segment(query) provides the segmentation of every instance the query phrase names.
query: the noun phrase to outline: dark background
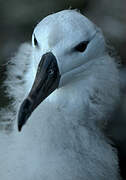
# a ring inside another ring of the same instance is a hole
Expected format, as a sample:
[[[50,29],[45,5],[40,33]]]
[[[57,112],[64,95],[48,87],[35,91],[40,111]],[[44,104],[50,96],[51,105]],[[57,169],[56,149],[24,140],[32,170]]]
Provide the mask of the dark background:
[[[3,65],[12,57],[17,50],[20,44],[27,41],[31,41],[32,32],[35,26],[43,17],[48,15],[48,14],[56,12],[61,10],[70,8],[74,9],[78,9],[85,15],[100,27],[103,31],[105,36],[111,43],[115,48],[119,55],[123,64],[126,64],[126,0],[66,0],[9,0],[0,0],[0,68],[1,66],[0,73],[0,84],[1,86],[4,79],[3,75],[5,70]],[[125,134],[123,138],[117,134],[121,133],[117,131],[120,124],[116,123],[115,128],[112,124],[112,129],[114,136],[112,137],[116,139],[117,136],[120,138],[117,141],[116,146],[118,146],[119,154],[121,161],[121,165],[123,169],[122,173],[125,176],[126,165],[124,165],[126,158],[126,152],[122,152],[126,150],[126,133],[125,133],[126,129],[126,105],[118,112],[116,112],[115,117],[118,117],[121,111],[121,119],[124,124],[123,129],[121,132]],[[8,103],[8,99],[5,98],[1,87],[0,94],[0,107],[5,107]],[[126,104],[126,101],[123,102]]]
[[[17,49],[19,45],[23,42],[27,41],[31,41],[31,35],[35,25],[45,16],[51,13],[56,12],[60,10],[66,9],[71,7],[72,8],[78,9],[99,26],[101,27],[104,32],[105,36],[112,42],[118,51],[123,61],[125,61],[126,57],[126,49],[125,51],[126,43],[126,1],[124,0],[86,0],[29,0],[7,0],[9,1],[0,0],[0,62],[2,63],[9,59]]]

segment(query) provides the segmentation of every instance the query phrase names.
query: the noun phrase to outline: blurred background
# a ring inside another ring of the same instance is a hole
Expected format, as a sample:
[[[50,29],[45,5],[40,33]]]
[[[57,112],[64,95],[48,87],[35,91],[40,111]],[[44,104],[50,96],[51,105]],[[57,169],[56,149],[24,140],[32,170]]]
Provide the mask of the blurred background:
[[[95,23],[103,30],[105,35],[113,44],[118,51],[121,57],[123,62],[125,61],[126,57],[126,49],[125,51],[126,43],[126,1],[124,0],[85,0],[28,0],[14,0],[8,1],[0,0],[0,57],[0,63],[2,63],[9,59],[17,49],[19,45],[23,42],[27,41],[31,41],[31,35],[35,25],[45,16],[51,13],[56,12],[60,10],[71,8],[79,9],[85,15]]]
[[[126,64],[126,0],[83,0],[24,0],[18,1],[20,0],[14,0],[8,1],[0,0],[0,68],[1,66],[0,73],[0,86],[4,79],[4,72],[5,70],[3,65],[14,55],[18,48],[21,43],[26,42],[31,42],[31,38],[32,32],[36,24],[44,17],[51,13],[53,13],[61,10],[70,8],[79,10],[102,29],[106,38],[107,38],[116,50],[120,57],[123,64]],[[121,151],[124,151],[124,146],[126,146],[126,132],[123,141],[119,138],[116,145],[118,146],[121,165],[123,169],[123,176],[125,176],[125,168],[123,164],[126,159],[126,153]],[[0,94],[0,107],[4,107],[8,104],[8,100],[4,96],[3,90],[1,87]],[[121,111],[121,118],[124,124],[123,128],[126,127],[126,104],[120,111],[116,113],[117,116]],[[112,125],[113,128],[110,130],[114,133],[113,140],[117,136],[118,132],[118,128],[119,124],[118,125],[118,121],[115,127]],[[126,101],[122,101],[121,108]],[[123,133],[126,131],[126,128],[124,128]]]

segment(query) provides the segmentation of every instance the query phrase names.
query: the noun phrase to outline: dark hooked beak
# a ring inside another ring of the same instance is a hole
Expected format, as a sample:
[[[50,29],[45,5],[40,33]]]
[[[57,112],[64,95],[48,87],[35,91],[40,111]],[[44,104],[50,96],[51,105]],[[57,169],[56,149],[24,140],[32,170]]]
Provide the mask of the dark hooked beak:
[[[43,55],[39,64],[38,67],[37,73],[31,90],[28,96],[23,102],[21,105],[18,115],[18,130],[21,131],[22,127],[26,122],[27,121],[31,114],[37,106],[57,88],[58,88],[59,83],[60,79],[60,75],[56,59],[54,55],[50,52]]]

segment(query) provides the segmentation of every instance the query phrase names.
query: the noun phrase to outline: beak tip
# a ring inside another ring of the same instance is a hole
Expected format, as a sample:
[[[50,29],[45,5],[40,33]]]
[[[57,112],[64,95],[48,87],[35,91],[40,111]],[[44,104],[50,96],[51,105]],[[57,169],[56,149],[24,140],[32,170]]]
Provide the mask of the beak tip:
[[[20,133],[22,129],[22,125],[18,124],[18,130]]]
[[[28,109],[30,105],[30,101],[27,99],[25,99],[22,104],[19,111],[18,116],[18,126],[17,124],[19,133],[21,131],[23,126],[26,122],[27,121],[29,116],[30,116],[31,113],[29,113]]]

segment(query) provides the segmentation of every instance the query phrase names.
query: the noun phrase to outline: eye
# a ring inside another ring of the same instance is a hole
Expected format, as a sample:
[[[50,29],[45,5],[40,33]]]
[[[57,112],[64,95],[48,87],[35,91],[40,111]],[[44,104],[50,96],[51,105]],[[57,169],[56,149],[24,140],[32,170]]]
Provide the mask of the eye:
[[[87,46],[89,42],[90,41],[84,41],[82,42],[75,47],[75,50],[80,52],[84,52],[87,47]]]
[[[37,39],[36,38],[34,34],[34,44],[35,46],[39,46],[38,43]]]

